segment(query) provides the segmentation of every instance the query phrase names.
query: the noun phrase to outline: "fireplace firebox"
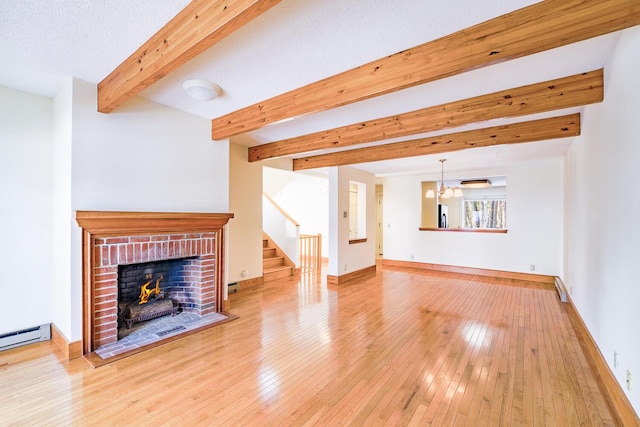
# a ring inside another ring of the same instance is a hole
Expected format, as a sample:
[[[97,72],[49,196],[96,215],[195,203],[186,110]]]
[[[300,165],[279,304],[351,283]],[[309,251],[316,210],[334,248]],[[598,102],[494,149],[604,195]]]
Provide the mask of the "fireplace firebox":
[[[118,329],[125,327],[129,329],[133,324],[166,315],[176,315],[178,311],[193,312],[198,312],[198,306],[201,278],[200,257],[191,257],[132,264],[118,265]]]

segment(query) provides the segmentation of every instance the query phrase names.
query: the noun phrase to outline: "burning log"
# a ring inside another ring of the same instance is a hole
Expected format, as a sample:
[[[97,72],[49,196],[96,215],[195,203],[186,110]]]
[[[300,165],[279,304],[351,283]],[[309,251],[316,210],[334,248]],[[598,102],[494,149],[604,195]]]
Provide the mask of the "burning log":
[[[162,274],[156,279],[154,288],[149,288],[153,280],[153,275],[150,273],[145,276],[146,281],[140,288],[140,294],[137,300],[130,303],[125,307],[121,314],[119,313],[119,322],[124,321],[129,329],[135,323],[151,319],[170,314],[173,316],[178,312],[179,306],[178,302],[169,298],[165,299],[165,295],[160,287],[160,283],[163,278]]]
[[[126,307],[123,314],[124,321],[126,322],[128,329],[135,323],[140,322],[169,314],[173,315],[177,314],[178,308],[178,303],[168,297],[167,299],[156,299],[142,305],[136,304],[135,302]]]

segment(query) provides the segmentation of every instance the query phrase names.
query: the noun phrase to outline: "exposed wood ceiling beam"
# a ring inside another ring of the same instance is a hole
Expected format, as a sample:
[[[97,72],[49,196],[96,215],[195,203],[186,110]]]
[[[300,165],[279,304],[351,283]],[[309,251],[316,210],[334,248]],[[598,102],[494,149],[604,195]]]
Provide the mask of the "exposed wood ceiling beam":
[[[133,96],[154,83],[261,14],[280,2],[280,0],[226,0],[222,1],[194,0],[98,84],[98,112],[109,113]]]
[[[323,111],[391,92],[498,63],[555,48],[640,24],[640,2],[636,0],[546,0],[449,35],[349,70],[230,113],[212,120],[212,139],[219,139],[254,130],[274,122],[304,114]]]
[[[497,118],[514,117],[579,106],[603,101],[604,92],[603,69],[516,88],[392,116],[363,122],[256,146],[248,148],[248,161],[256,161],[276,157],[307,152],[320,149],[337,148],[358,144],[429,132]]]
[[[580,135],[580,114],[569,115],[492,127],[425,138],[337,152],[301,158],[293,160],[293,171],[324,167],[345,165],[434,154],[456,151],[472,148],[537,141],[574,136]]]

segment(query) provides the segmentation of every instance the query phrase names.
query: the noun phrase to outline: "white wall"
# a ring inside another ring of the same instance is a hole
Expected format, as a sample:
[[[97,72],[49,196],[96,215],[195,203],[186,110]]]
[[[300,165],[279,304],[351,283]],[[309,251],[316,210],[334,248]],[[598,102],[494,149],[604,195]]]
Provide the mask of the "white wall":
[[[264,192],[269,195],[272,199],[300,224],[300,234],[322,234],[322,256],[328,257],[329,225],[329,186],[327,178],[268,167],[265,167],[263,174],[264,178],[263,183]]]
[[[79,80],[72,80],[71,89],[66,87],[56,98],[66,98],[71,90],[71,107],[65,102],[56,103],[56,108],[71,110],[71,205],[67,215],[73,223],[70,232],[70,283],[66,283],[63,276],[54,286],[54,292],[58,289],[71,301],[69,306],[54,307],[54,319],[62,319],[70,315],[70,324],[60,325],[61,332],[70,340],[81,340],[81,245],[80,230],[73,220],[73,211],[82,210],[229,212],[229,206],[229,146],[228,142],[210,141],[210,121],[139,98],[132,99],[112,114],[97,113],[96,86]],[[59,111],[53,111],[63,119],[55,126],[62,128],[69,125],[63,121],[68,117]],[[60,145],[69,143],[63,140]]]
[[[0,294],[4,303],[0,315],[0,334],[31,327],[51,322],[52,231],[51,226],[52,202],[52,132],[52,99],[0,87]]]
[[[375,188],[375,176],[350,167],[329,167],[329,263],[327,273],[334,276],[339,276],[368,267],[375,265],[376,239],[376,211]],[[349,244],[349,217],[344,217],[344,213],[349,211],[349,181],[357,181],[366,184],[366,235],[367,241],[363,243]],[[387,203],[386,187],[384,190],[385,204]],[[418,212],[418,221],[420,217]]]
[[[262,163],[251,163],[247,162],[247,147],[233,143],[229,147],[229,200],[230,210],[234,213],[234,217],[229,223],[228,250],[228,282],[232,283],[262,276]],[[246,271],[246,277],[241,276],[242,271]]]
[[[553,161],[541,161],[522,164],[497,171],[485,171],[487,176],[496,175],[507,175],[507,234],[424,231],[419,231],[421,216],[421,181],[429,181],[433,177],[419,176],[388,177],[384,179],[384,258],[388,259],[531,273],[530,264],[536,265],[534,273],[549,275],[560,275],[562,263],[562,163],[560,159]],[[466,171],[467,176],[482,176],[482,172]]]
[[[640,160],[640,54],[640,26],[623,32],[617,46],[605,68],[605,96],[604,103],[586,107],[583,117],[582,134],[572,145],[566,157],[566,214],[564,220],[566,233],[564,282],[571,292],[571,297],[614,374],[625,391],[637,413],[640,413],[640,337],[636,328],[640,321],[640,289],[638,277],[638,261],[640,257],[640,210],[638,165]],[[630,370],[634,383],[632,393],[626,390],[626,370]],[[619,368],[614,368],[613,360],[614,352],[618,352]]]
[[[228,178],[228,141],[212,141],[210,137],[211,121],[138,98],[133,98],[113,113],[103,114],[96,111],[96,86],[75,79],[73,113],[73,209],[160,211],[229,212]]]
[[[77,233],[75,222],[71,214],[72,174],[72,122],[73,100],[73,78],[67,78],[53,100],[53,155],[51,161],[53,165],[53,211],[52,215],[53,251],[53,274],[51,279],[52,295],[51,303],[52,309],[52,321],[58,329],[69,341],[73,327],[72,312],[82,312],[78,304],[78,296],[72,290],[72,272],[78,269],[81,261],[77,259],[77,249],[72,249],[72,241],[81,238],[72,236]],[[76,336],[81,332],[76,325]]]

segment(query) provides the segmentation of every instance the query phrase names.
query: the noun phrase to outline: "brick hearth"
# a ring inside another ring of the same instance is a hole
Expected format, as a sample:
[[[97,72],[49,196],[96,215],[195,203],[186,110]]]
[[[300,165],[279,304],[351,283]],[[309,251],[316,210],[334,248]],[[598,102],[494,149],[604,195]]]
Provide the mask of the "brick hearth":
[[[99,347],[117,340],[118,265],[139,263],[197,256],[197,262],[193,263],[192,275],[200,278],[200,283],[196,285],[195,300],[195,313],[201,316],[215,312],[215,281],[216,233],[199,233],[197,234],[172,234],[145,236],[124,236],[94,239],[94,255],[95,259],[94,276],[94,347]]]

